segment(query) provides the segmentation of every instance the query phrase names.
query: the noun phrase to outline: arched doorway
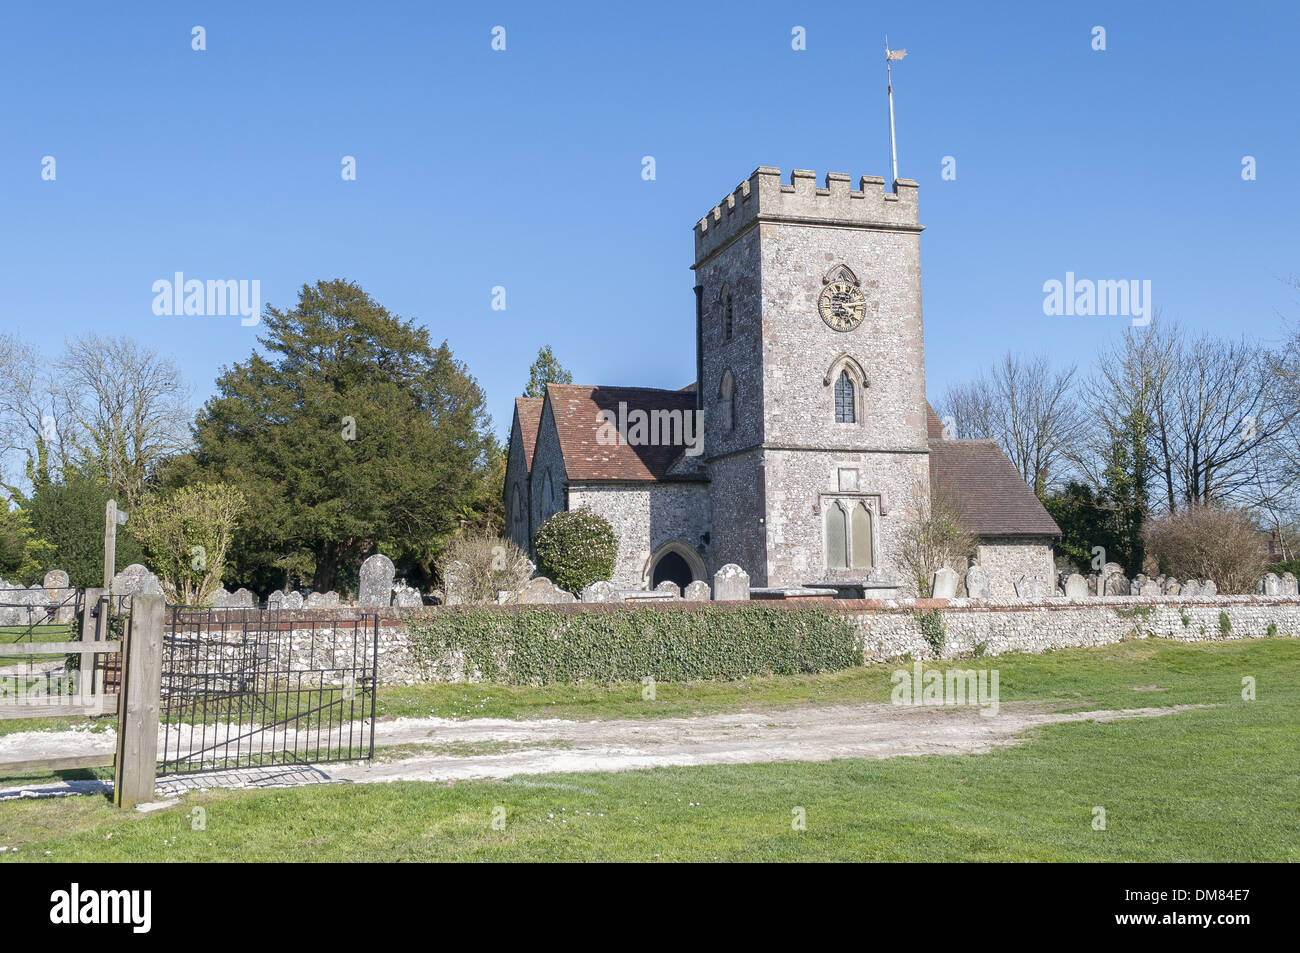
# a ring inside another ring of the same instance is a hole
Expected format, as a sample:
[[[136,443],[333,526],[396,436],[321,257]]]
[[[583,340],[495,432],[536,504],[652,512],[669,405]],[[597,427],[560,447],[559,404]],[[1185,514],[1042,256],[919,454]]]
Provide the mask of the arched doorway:
[[[694,579],[691,568],[683,556],[675,551],[670,551],[660,558],[654,567],[651,579],[651,589],[655,588],[664,581],[672,581],[681,589],[685,589]]]

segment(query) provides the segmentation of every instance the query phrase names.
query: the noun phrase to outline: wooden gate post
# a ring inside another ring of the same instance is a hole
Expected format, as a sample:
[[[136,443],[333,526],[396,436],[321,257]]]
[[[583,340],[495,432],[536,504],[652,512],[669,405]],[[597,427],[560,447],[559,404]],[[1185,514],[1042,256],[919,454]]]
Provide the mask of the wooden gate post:
[[[157,594],[137,594],[132,597],[129,631],[125,635],[122,656],[117,748],[115,765],[114,802],[116,806],[125,808],[153,800],[155,780],[159,718],[164,617],[164,596]]]
[[[107,625],[108,608],[100,604],[106,590],[96,588],[90,588],[85,590],[81,629],[81,641],[85,643],[103,641],[108,638]],[[95,696],[103,693],[103,674],[105,659],[87,651],[80,654],[78,690],[77,694],[83,696]]]

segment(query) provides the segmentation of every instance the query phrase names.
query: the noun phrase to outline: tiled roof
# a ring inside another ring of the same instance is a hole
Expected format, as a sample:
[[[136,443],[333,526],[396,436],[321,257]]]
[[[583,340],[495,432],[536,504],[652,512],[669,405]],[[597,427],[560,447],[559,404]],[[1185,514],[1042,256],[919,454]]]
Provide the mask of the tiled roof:
[[[515,411],[519,420],[522,439],[522,447],[526,470],[530,472],[538,433],[544,399],[520,397],[515,399]]]
[[[599,412],[605,409],[618,415],[620,403],[626,403],[627,411],[680,410],[683,414],[695,410],[696,398],[694,390],[666,390],[650,388],[565,385],[549,384],[547,392],[553,413],[566,473],[570,481],[600,480],[650,481],[700,479],[699,475],[670,473],[671,466],[683,452],[683,444],[630,446],[622,441],[606,445],[598,442]]]
[[[979,536],[1061,536],[1061,530],[994,440],[955,440],[929,439],[932,493],[944,487],[950,488],[964,508],[968,529]]]
[[[926,405],[927,417],[927,435],[930,440],[942,439],[943,435],[943,427],[941,422],[931,405],[927,401]]]

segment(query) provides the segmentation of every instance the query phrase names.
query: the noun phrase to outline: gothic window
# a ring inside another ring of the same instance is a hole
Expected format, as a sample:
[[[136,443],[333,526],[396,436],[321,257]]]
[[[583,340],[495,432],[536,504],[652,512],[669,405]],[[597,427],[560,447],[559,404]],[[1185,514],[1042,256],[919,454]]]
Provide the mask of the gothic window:
[[[555,498],[554,493],[554,488],[550,471],[546,470],[544,478],[542,496],[542,508],[543,518],[548,517],[553,514]]]
[[[835,410],[835,419],[837,423],[856,423],[855,402],[855,389],[854,384],[846,369],[842,371],[836,381],[834,390]]]
[[[848,543],[846,514],[839,503],[835,502],[828,507],[825,518],[826,550],[826,564],[829,569],[843,569],[848,567]]]
[[[730,341],[733,336],[733,326],[734,322],[733,309],[733,299],[731,294],[727,293],[725,297],[724,312],[724,341]]]
[[[736,406],[734,377],[728,368],[724,372],[719,389],[719,408],[723,424],[727,432],[734,431],[736,424]]]
[[[833,500],[827,508],[824,519],[826,565],[829,570],[857,569],[870,570],[874,567],[873,550],[873,514],[865,502],[850,500]]]
[[[860,502],[853,509],[851,521],[851,539],[852,567],[869,569],[873,567],[872,551],[872,515],[864,503]]]

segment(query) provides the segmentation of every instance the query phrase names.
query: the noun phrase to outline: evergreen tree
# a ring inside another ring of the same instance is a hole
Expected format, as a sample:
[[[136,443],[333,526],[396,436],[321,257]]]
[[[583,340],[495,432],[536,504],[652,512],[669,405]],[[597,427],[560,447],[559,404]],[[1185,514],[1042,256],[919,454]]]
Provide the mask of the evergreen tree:
[[[572,376],[555,357],[550,346],[546,345],[539,349],[538,357],[530,368],[528,384],[523,393],[523,397],[540,398],[545,397],[545,388],[547,383],[572,384]]]
[[[195,425],[195,467],[173,462],[169,475],[195,470],[204,480],[237,486],[247,501],[225,576],[264,591],[306,579],[317,591],[353,589],[361,561],[375,551],[386,553],[416,583],[431,579],[433,563],[480,489],[495,446],[481,388],[445,344],[431,345],[427,330],[390,314],[354,283],[336,279],[303,287],[293,310],[265,309],[264,351],[224,371]]]

